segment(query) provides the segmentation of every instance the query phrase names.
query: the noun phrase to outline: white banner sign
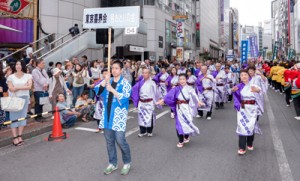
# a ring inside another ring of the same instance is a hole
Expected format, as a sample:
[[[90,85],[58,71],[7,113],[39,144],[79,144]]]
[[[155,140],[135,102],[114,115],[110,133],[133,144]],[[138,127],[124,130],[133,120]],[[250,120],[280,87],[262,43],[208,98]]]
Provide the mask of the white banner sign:
[[[92,29],[98,29],[111,27],[114,28],[138,27],[139,27],[140,19],[140,6],[125,6],[127,7],[106,8],[92,8],[84,9],[83,20],[83,28]]]
[[[143,47],[133,46],[130,45],[129,47],[129,51],[136,52],[144,52],[144,48]]]

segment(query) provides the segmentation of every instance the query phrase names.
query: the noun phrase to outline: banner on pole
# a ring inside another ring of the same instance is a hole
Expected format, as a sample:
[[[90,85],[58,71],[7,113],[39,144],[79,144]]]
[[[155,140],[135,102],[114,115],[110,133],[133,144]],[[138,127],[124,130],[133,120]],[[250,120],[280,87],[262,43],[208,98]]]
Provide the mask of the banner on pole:
[[[246,61],[247,63],[248,55],[248,40],[242,40],[241,45],[242,45],[241,48],[241,64],[245,63]]]
[[[279,43],[280,42],[276,41],[274,46],[273,53],[272,60],[276,59],[278,51],[278,45]]]
[[[253,36],[249,37],[250,44],[250,48],[251,56],[252,58],[256,58],[259,57],[259,54],[257,42],[257,38],[256,36]]]

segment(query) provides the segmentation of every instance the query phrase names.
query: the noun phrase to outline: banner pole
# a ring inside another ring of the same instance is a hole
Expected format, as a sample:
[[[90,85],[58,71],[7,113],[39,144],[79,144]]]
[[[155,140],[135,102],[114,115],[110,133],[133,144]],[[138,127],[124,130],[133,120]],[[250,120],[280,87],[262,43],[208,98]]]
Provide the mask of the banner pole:
[[[111,70],[110,72],[111,58],[111,27],[109,27],[108,32],[108,71],[110,74]]]

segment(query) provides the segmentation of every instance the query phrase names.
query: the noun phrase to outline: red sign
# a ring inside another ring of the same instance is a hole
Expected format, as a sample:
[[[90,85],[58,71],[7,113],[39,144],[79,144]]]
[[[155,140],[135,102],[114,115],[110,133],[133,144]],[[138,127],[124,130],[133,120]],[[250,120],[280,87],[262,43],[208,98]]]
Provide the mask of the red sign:
[[[196,30],[200,30],[200,23],[198,23],[200,22],[196,23]]]
[[[29,5],[29,4],[28,0],[0,0],[0,11],[2,11],[15,15],[19,14],[23,9]]]

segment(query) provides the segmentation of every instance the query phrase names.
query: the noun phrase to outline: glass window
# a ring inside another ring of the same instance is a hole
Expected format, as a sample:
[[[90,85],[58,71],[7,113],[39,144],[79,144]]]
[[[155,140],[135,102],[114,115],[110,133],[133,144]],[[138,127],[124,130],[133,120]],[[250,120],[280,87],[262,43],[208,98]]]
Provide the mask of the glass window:
[[[144,5],[155,5],[155,0],[144,0]]]

